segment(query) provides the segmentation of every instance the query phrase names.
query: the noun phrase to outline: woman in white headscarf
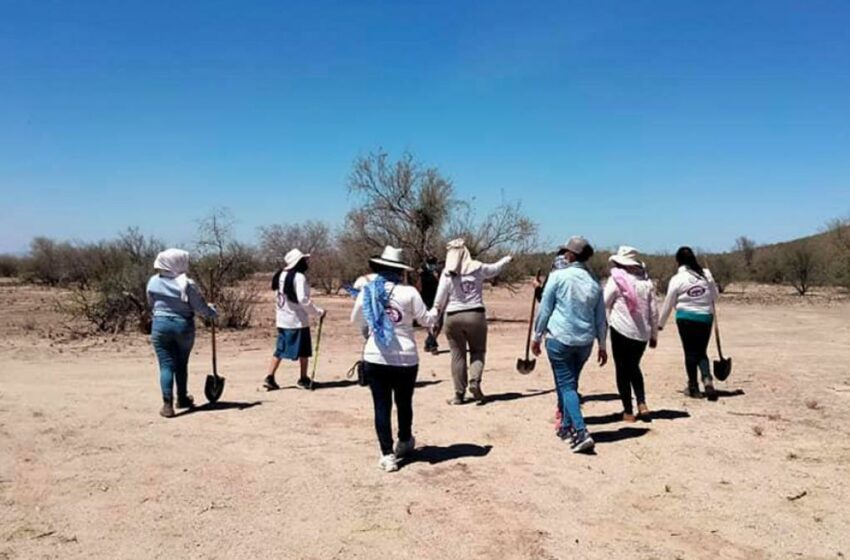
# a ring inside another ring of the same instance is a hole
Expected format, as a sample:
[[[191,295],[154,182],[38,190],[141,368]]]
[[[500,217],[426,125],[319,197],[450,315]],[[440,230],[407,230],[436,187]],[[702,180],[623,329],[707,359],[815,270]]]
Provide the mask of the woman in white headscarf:
[[[154,264],[156,274],[151,277],[147,285],[147,297],[153,316],[151,339],[159,364],[163,405],[159,415],[168,418],[175,416],[173,386],[177,385],[177,408],[189,408],[193,406],[193,397],[187,393],[188,362],[194,342],[195,333],[194,316],[197,313],[209,318],[216,317],[215,308],[207,303],[194,282],[187,277],[190,256],[186,251],[171,248],[159,253]]]
[[[444,326],[452,356],[451,366],[455,393],[449,404],[464,404],[467,387],[475,401],[482,405],[485,401],[481,386],[487,343],[487,325],[485,308],[483,300],[483,281],[497,277],[513,257],[507,256],[492,264],[485,264],[473,259],[463,239],[455,239],[448,244],[445,268],[440,279],[435,300],[435,308],[446,315]],[[467,353],[471,357],[467,363]]]

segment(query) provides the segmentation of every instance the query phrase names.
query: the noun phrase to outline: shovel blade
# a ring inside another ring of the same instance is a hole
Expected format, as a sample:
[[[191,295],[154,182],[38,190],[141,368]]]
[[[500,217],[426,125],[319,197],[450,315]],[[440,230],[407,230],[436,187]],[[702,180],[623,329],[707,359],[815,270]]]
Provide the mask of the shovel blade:
[[[725,359],[715,360],[714,363],[714,375],[719,381],[724,381],[728,378],[731,373],[732,369],[732,358],[723,358]]]
[[[213,403],[217,402],[219,400],[223,393],[225,385],[225,378],[211,374],[206,377],[204,392],[208,402]]]
[[[526,375],[530,373],[535,369],[536,363],[536,359],[526,360],[522,359],[518,359],[516,365],[517,371],[521,374]]]

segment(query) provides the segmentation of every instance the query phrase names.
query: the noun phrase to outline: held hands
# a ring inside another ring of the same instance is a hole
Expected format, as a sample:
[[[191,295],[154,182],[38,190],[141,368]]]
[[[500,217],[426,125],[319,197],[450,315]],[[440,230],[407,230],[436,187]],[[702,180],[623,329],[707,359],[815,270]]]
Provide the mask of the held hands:
[[[533,340],[531,343],[531,350],[534,356],[538,357],[542,354],[541,348],[541,344],[539,340]]]
[[[600,367],[604,367],[607,364],[608,360],[608,354],[606,349],[600,348],[598,351],[598,356],[597,360]]]

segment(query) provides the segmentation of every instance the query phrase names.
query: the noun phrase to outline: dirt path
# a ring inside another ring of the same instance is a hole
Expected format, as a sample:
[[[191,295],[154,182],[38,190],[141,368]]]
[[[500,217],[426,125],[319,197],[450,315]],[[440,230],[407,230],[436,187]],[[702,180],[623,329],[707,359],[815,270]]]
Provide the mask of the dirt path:
[[[845,419],[850,408],[850,305],[761,307],[726,303],[722,309],[728,351],[735,358],[735,371],[719,403],[685,399],[679,346],[674,328],[663,332],[660,348],[645,358],[649,403],[658,416],[653,423],[625,425],[613,416],[619,411],[612,369],[587,365],[582,381],[586,414],[599,445],[597,456],[574,456],[554,437],[551,369],[544,359],[527,378],[512,371],[523,345],[526,294],[494,293],[490,295],[491,343],[484,389],[496,399],[486,406],[449,407],[448,355],[424,356],[415,401],[414,428],[420,448],[414,460],[394,475],[379,472],[368,391],[345,383],[343,375],[358,354],[357,332],[344,322],[350,301],[333,298],[319,380],[332,383],[312,393],[293,389],[294,369],[283,372],[287,387],[272,394],[258,390],[272,342],[269,313],[260,318],[266,327],[222,337],[220,367],[229,380],[223,403],[217,410],[202,409],[169,421],[159,418],[155,362],[144,338],[57,344],[36,336],[38,328],[18,328],[30,315],[10,317],[0,349],[0,559],[63,558],[381,558],[584,558],[695,559],[840,558],[850,554],[850,434]],[[191,386],[200,400],[209,351],[203,339],[191,363]]]

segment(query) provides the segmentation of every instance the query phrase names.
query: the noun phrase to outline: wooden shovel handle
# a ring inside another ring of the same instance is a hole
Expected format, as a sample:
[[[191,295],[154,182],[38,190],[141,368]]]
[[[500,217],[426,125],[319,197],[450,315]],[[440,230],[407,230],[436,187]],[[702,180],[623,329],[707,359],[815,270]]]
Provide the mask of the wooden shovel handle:
[[[531,311],[528,328],[526,349],[525,354],[525,360],[528,361],[530,352],[530,345],[532,333],[537,300],[536,293],[536,286],[533,292]],[[539,281],[540,276],[542,271],[539,268],[535,277]]]

